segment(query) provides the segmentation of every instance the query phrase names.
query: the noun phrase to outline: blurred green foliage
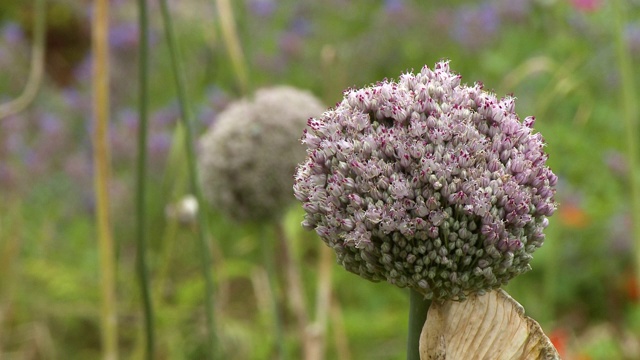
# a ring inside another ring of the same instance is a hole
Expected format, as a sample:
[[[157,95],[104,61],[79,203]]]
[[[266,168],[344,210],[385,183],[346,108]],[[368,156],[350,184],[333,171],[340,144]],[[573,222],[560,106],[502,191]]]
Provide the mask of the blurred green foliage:
[[[532,271],[513,280],[506,288],[550,334],[559,329],[569,333],[566,358],[629,359],[640,357],[640,297],[633,271],[627,175],[639,164],[627,164],[624,153],[624,128],[619,107],[619,79],[612,46],[611,8],[602,0],[591,9],[579,1],[542,0],[425,2],[405,0],[302,1],[246,0],[232,3],[252,88],[284,83],[314,91],[330,106],[341,99],[341,90],[393,77],[447,57],[466,82],[481,81],[500,95],[514,93],[520,116],[536,115],[536,127],[548,141],[549,165],[560,178],[557,196],[560,208],[550,220],[545,246],[535,254]],[[36,101],[24,112],[0,121],[0,358],[79,359],[100,357],[98,270],[91,163],[89,71],[88,26],[89,1],[52,0],[50,8],[72,17],[78,41],[68,44],[48,38],[47,78]],[[186,195],[186,172],[176,124],[177,115],[168,55],[155,3],[151,4],[152,38],[150,171],[152,179],[148,197],[151,283],[157,320],[158,352],[163,359],[200,359],[205,351],[204,287],[192,225],[167,216],[166,208]],[[135,256],[133,201],[136,120],[131,114],[136,105],[136,45],[135,8],[133,2],[113,1],[111,44],[112,50],[113,223],[118,255],[118,291],[121,353],[124,358],[142,358],[141,310],[134,272]],[[264,303],[265,280],[259,245],[261,229],[238,226],[216,212],[211,215],[211,233],[215,244],[213,273],[217,287],[218,334],[230,359],[271,359],[273,354],[270,314]],[[404,359],[408,303],[407,292],[384,283],[372,284],[333,266],[333,306],[329,318],[327,359]],[[201,134],[228,102],[242,95],[220,33],[215,2],[175,1],[171,4],[187,73],[189,98],[200,120],[197,131]],[[5,102],[20,93],[27,75],[31,24],[19,9],[23,2],[11,1],[0,4],[0,102]],[[315,303],[320,240],[299,227],[303,211],[294,204],[283,223],[301,266],[309,314]],[[275,289],[286,317],[287,352],[290,358],[299,357],[300,343],[282,287]],[[629,30],[639,27],[640,7],[637,2],[626,3]],[[635,65],[640,62],[635,31],[626,35]]]

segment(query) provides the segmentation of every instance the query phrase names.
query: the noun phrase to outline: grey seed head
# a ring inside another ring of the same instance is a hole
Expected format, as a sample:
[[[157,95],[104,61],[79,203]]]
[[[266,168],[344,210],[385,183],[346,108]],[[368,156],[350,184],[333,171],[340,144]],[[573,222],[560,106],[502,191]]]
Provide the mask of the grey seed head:
[[[242,99],[232,104],[222,112],[201,139],[198,160],[200,179],[205,197],[212,206],[237,221],[260,220],[269,220],[280,215],[286,206],[295,200],[291,191],[296,165],[305,158],[305,148],[300,143],[300,136],[309,118],[321,115],[325,109],[320,101],[309,92],[286,86],[259,89],[252,98]],[[326,197],[315,204],[307,203],[307,210],[311,213],[320,213],[326,206]],[[320,184],[325,181],[318,176],[314,176],[313,183]],[[314,222],[306,220],[310,227]]]

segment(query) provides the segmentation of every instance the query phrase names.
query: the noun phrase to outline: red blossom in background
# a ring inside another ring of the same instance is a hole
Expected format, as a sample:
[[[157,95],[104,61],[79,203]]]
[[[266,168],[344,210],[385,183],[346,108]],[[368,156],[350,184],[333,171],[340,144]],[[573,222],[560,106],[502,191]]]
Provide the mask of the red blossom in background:
[[[601,0],[571,0],[571,4],[576,10],[584,12],[592,12],[596,11],[600,8],[601,4]]]

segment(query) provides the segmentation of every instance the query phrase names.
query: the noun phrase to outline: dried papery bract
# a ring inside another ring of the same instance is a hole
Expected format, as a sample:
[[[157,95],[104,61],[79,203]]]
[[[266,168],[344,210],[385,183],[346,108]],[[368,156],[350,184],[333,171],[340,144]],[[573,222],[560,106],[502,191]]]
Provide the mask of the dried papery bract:
[[[400,287],[409,287],[432,299],[462,299],[469,295],[500,287],[513,277],[530,269],[531,254],[542,245],[547,219],[555,210],[554,195],[557,178],[545,164],[544,142],[540,134],[532,131],[534,117],[521,120],[515,112],[515,99],[511,97],[499,99],[478,83],[471,86],[461,84],[461,77],[450,71],[448,62],[440,62],[432,70],[425,66],[418,74],[405,73],[396,81],[384,81],[365,88],[347,90],[342,101],[320,117],[309,120],[302,140],[308,147],[306,160],[299,166],[295,177],[294,192],[306,212],[304,226],[317,232],[326,244],[336,252],[339,262],[345,269],[372,281],[385,280]]]
[[[559,355],[536,321],[524,315],[524,308],[504,291],[499,289],[482,295],[472,295],[463,302],[454,301],[434,302],[429,309],[420,340],[420,359],[425,360],[434,359],[465,360],[470,358],[471,354],[476,358],[499,360],[505,359],[524,360],[559,360]]]

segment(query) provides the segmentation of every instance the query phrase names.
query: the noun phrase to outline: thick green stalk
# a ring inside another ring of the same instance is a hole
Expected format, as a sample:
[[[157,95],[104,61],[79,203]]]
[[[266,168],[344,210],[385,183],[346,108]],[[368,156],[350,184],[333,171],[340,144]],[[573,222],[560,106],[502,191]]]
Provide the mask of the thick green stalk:
[[[101,319],[103,358],[107,360],[117,360],[118,354],[117,315],[114,246],[110,225],[109,181],[110,177],[110,155],[108,137],[109,105],[109,69],[108,54],[109,4],[108,0],[96,0],[95,4],[92,29],[93,76],[92,80],[93,114],[95,122],[93,138],[94,148],[94,177],[96,201],[96,213],[97,229],[100,263],[102,304],[101,309]]]
[[[168,43],[170,54],[173,74],[176,85],[177,94],[181,115],[181,120],[184,124],[186,159],[191,189],[201,207],[198,212],[198,223],[197,230],[200,246],[201,265],[205,281],[205,308],[208,337],[208,358],[213,359],[216,355],[217,343],[215,334],[214,299],[214,285],[211,272],[212,266],[211,250],[206,235],[206,231],[209,227],[207,218],[201,189],[199,185],[196,165],[191,113],[187,103],[185,84],[179,52],[176,42],[171,18],[168,7],[167,0],[161,0],[160,3],[166,38]]]
[[[636,279],[640,280],[640,184],[638,181],[638,146],[637,142],[638,132],[638,119],[637,96],[635,86],[635,81],[634,70],[627,45],[624,38],[624,31],[623,27],[626,22],[624,9],[622,9],[623,3],[621,0],[616,0],[612,3],[614,12],[615,30],[616,35],[615,38],[617,58],[621,85],[621,98],[622,114],[626,127],[626,136],[627,156],[629,167],[629,174],[630,194],[633,238],[636,268]]]
[[[147,159],[148,115],[148,54],[149,50],[148,41],[148,14],[146,0],[138,0],[139,34],[139,117],[138,150],[136,206],[137,224],[137,249],[136,264],[143,304],[145,339],[146,337],[146,359],[155,359],[154,353],[155,341],[153,311],[146,257],[147,246],[146,223],[146,205]]]
[[[427,312],[430,304],[430,301],[424,299],[424,296],[420,293],[410,288],[409,323],[408,330],[407,353],[407,360],[420,360],[419,345],[420,336],[427,316]]]

